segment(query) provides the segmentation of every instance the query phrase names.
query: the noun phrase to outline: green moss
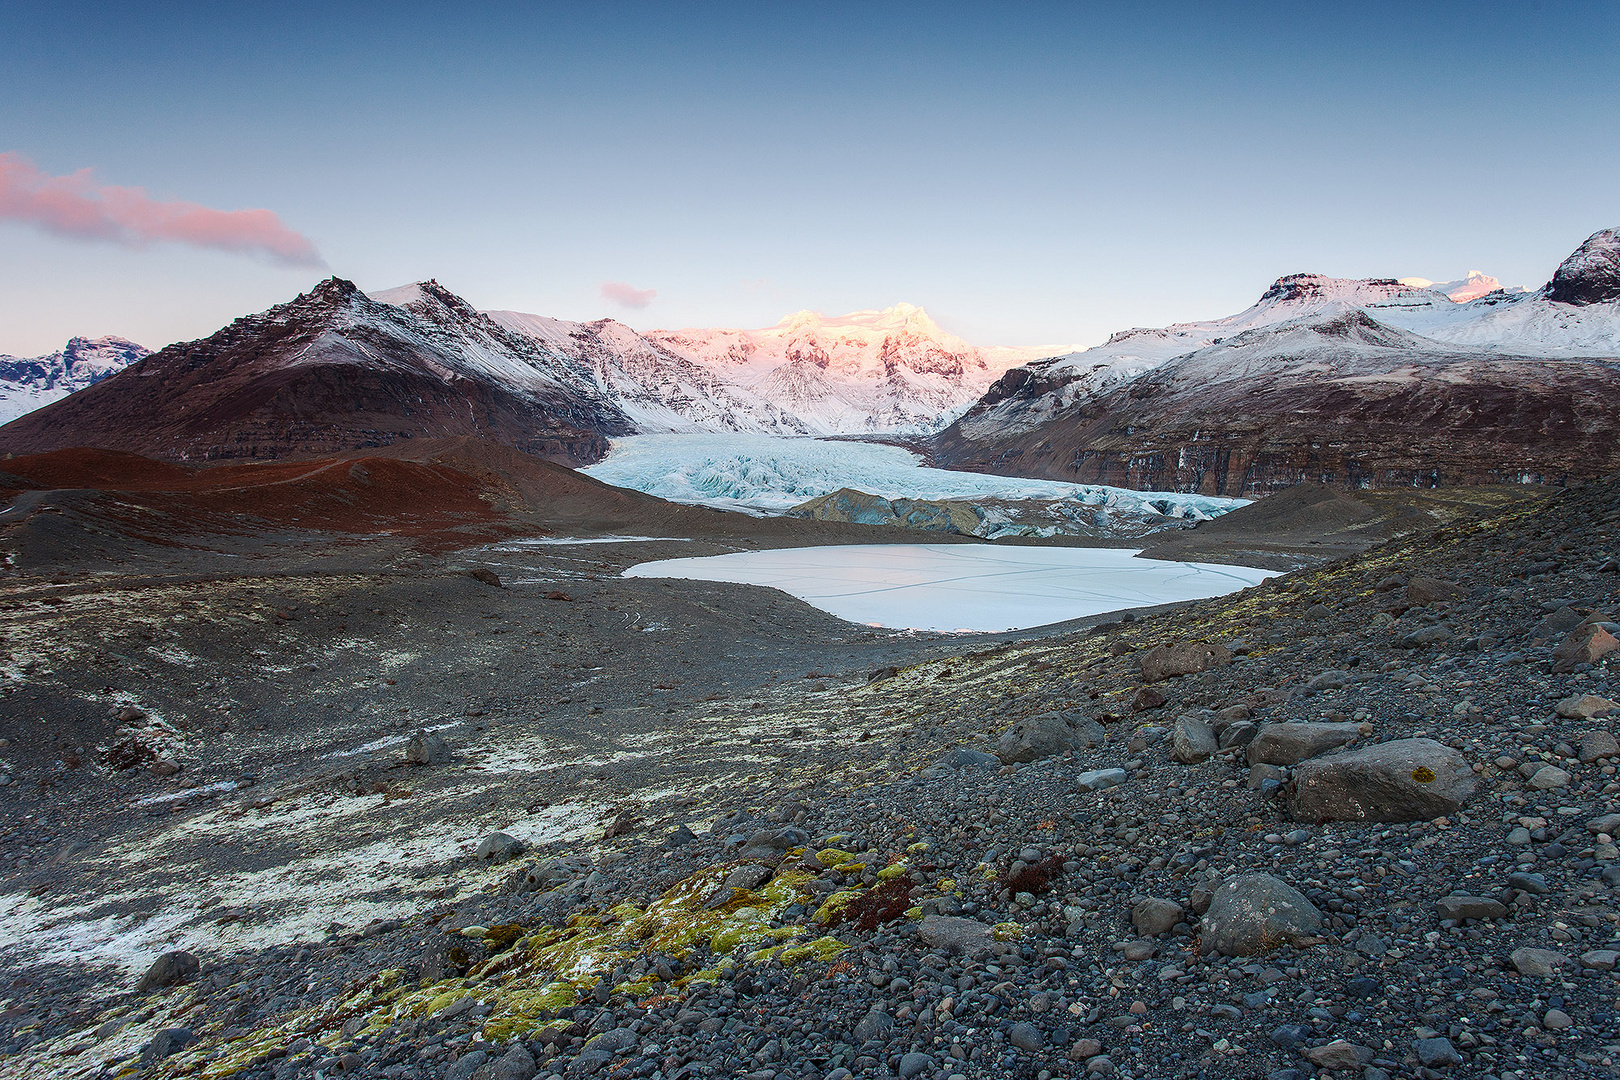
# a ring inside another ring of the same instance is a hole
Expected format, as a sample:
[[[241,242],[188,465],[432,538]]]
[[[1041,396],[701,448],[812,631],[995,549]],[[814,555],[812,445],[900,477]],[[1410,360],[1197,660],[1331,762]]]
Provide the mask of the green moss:
[[[859,858],[854,853],[834,847],[829,847],[817,852],[816,856],[821,865],[825,867],[835,867],[840,864],[854,862]]]
[[[862,895],[862,890],[845,890],[833,893],[816,911],[814,917],[815,921],[822,925],[830,925],[840,921],[843,909]]]

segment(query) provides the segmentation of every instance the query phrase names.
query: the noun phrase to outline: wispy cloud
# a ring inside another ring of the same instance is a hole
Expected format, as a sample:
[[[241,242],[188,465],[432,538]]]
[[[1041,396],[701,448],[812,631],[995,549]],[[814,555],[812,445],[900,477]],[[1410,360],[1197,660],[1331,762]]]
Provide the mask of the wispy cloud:
[[[260,209],[221,211],[190,202],[153,200],[142,189],[97,184],[87,168],[65,176],[51,176],[17,153],[0,153],[0,220],[20,221],[62,236],[103,240],[137,248],[153,241],[167,241],[199,247],[260,256],[291,266],[320,266],[324,264],[310,240],[284,226],[272,211]]]
[[[627,283],[609,281],[601,284],[600,293],[605,298],[626,307],[639,309],[647,307],[657,295],[657,289],[637,289]]]

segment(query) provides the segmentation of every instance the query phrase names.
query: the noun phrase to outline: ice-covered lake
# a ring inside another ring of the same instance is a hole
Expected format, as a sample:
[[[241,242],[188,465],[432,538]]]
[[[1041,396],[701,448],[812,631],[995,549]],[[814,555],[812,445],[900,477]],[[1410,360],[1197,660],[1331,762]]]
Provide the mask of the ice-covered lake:
[[[1137,559],[1131,550],[1103,548],[1013,547],[984,544],[896,544],[795,548],[647,562],[627,569],[624,576],[717,581],[775,587],[850,622],[891,628],[954,632],[996,632],[1021,629],[1123,609],[1219,596],[1258,583],[1274,572],[1239,566]]]
[[[1247,504],[1247,500],[1168,492],[1153,492],[926,468],[918,455],[899,447],[852,441],[731,433],[641,435],[615,440],[606,459],[582,471],[606,483],[638,490],[672,501],[776,515],[810,499],[844,488],[853,488],[888,499],[962,499],[1061,500],[1197,519],[1210,518]]]

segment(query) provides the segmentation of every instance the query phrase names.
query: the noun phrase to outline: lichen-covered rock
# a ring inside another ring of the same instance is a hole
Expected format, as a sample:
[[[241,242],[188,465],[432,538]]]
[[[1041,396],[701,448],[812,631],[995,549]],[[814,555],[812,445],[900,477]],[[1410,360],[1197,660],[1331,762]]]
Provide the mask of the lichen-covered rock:
[[[1149,683],[1180,675],[1198,673],[1229,662],[1232,654],[1221,645],[1195,641],[1182,641],[1155,647],[1142,654],[1139,663],[1143,681]]]
[[[1478,780],[1461,753],[1428,738],[1402,739],[1304,761],[1295,767],[1291,813],[1299,821],[1359,820],[1393,822],[1428,820],[1457,812],[1472,795]]]
[[[1203,944],[1222,955],[1245,956],[1266,952],[1287,943],[1298,943],[1317,934],[1323,925],[1320,912],[1306,897],[1280,879],[1267,874],[1246,874],[1227,879],[1215,888],[1202,921]]]
[[[1074,712],[1046,712],[1018,721],[1002,735],[997,745],[997,757],[1005,764],[1035,761],[1074,749],[1088,748],[1100,745],[1106,740],[1106,733],[1100,724],[1082,714]]]
[[[994,937],[994,927],[972,919],[950,916],[927,915],[918,928],[919,938],[926,944],[942,951],[949,956],[962,956],[970,958],[999,953],[1006,947]]]

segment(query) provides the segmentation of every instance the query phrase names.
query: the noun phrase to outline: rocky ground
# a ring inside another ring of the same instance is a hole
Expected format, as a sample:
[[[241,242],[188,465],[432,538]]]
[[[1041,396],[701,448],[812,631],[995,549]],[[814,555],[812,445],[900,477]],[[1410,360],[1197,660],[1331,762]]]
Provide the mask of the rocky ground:
[[[1035,635],[962,642],[859,630],[757,589],[612,578],[617,568],[653,555],[709,553],[704,544],[505,546],[307,575],[151,581],[135,588],[25,578],[8,598],[5,716],[0,1075],[407,1078],[664,1077],[1494,1076],[1503,1079],[1611,1074],[1620,1043],[1614,970],[1620,957],[1615,651],[1620,486],[1609,482],[1403,539],[1215,601]]]

